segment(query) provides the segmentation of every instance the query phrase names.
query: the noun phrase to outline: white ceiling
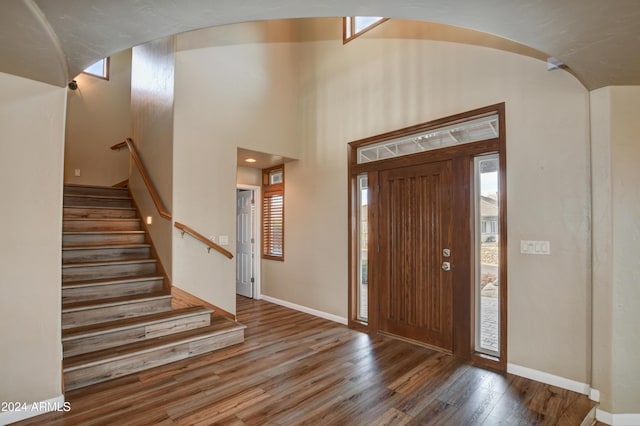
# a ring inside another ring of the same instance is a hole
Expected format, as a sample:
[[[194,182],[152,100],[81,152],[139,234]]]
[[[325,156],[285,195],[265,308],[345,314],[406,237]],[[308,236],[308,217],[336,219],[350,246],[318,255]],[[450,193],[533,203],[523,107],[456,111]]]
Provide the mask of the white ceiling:
[[[195,29],[230,23],[267,19],[356,15],[412,19],[443,23],[497,35],[539,50],[562,60],[589,89],[612,85],[640,85],[640,0],[346,0],[34,0],[3,0],[0,4],[0,71],[62,86],[83,69],[97,60],[124,49],[165,36]]]

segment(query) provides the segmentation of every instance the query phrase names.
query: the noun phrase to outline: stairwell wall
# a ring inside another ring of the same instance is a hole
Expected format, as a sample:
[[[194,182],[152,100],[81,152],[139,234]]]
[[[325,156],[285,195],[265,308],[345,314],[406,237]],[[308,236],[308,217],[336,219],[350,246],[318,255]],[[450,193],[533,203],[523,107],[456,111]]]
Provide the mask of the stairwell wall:
[[[131,87],[131,135],[143,163],[166,209],[173,214],[173,112],[174,104],[174,36],[134,47],[132,54]],[[148,226],[150,235],[167,274],[172,277],[172,221],[159,216],[152,199],[136,167],[131,167],[130,188],[143,217],[152,216],[153,224]]]
[[[109,81],[83,73],[75,77],[79,87],[74,91],[68,91],[65,147],[65,183],[109,186],[129,178],[129,150],[110,151],[110,147],[130,136],[131,128],[131,48],[110,56],[110,72]],[[81,170],[81,176],[77,177],[73,174],[76,168]]]
[[[34,403],[62,396],[61,379],[61,254],[63,161],[66,96],[66,89],[6,74],[0,72],[0,179],[3,183],[0,216],[4,225],[0,247],[0,285],[3,295],[0,299],[0,335],[3,343],[0,352],[0,401]]]
[[[236,216],[237,147],[294,158],[297,154],[298,137],[297,116],[297,71],[294,43],[277,42],[282,34],[290,30],[289,26],[282,27],[272,22],[259,22],[218,27],[178,36],[178,51],[176,55],[176,91],[174,147],[174,195],[175,217],[208,237],[229,236],[228,250],[235,254]],[[174,285],[179,287],[230,312],[235,312],[235,287],[236,259],[230,260],[214,252],[208,253],[203,245],[188,237],[180,238],[180,233],[174,233]]]

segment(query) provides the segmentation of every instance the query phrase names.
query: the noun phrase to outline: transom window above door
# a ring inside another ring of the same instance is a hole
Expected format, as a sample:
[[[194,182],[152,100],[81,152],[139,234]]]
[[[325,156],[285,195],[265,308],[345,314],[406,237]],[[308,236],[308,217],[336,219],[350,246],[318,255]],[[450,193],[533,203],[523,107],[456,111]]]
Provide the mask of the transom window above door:
[[[357,163],[360,164],[408,155],[420,152],[492,139],[499,138],[499,118],[496,113],[488,116],[476,117],[458,123],[427,129],[421,132],[408,136],[387,140],[377,143],[357,148]]]

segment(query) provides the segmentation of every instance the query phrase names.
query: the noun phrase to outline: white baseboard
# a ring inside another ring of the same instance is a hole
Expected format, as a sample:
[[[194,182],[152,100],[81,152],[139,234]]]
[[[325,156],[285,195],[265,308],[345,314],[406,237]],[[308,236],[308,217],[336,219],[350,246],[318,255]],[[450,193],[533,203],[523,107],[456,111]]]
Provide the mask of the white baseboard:
[[[64,395],[59,396],[45,401],[28,403],[16,402],[14,403],[21,405],[18,410],[0,412],[0,426],[8,425],[8,424],[20,421],[39,415],[54,411],[69,411],[71,406],[65,402]],[[4,402],[11,404],[7,401]],[[3,407],[4,410],[7,407]]]
[[[596,420],[596,407],[594,406],[588,413],[585,417],[580,424],[580,426],[592,426],[595,424]]]
[[[261,295],[257,298],[279,305],[302,312],[325,319],[339,323],[344,325],[348,324],[347,318],[340,317],[336,315],[331,314],[311,308],[300,305],[265,295]]]
[[[599,390],[591,388],[590,390],[589,397],[592,401],[599,402],[600,402],[600,394]]]
[[[614,426],[636,426],[640,425],[640,413],[636,413],[614,414],[609,413],[600,409],[596,409],[596,419],[601,422]]]
[[[590,385],[548,373],[533,369],[509,363],[507,366],[507,372],[516,375],[540,382],[589,396],[592,394]]]

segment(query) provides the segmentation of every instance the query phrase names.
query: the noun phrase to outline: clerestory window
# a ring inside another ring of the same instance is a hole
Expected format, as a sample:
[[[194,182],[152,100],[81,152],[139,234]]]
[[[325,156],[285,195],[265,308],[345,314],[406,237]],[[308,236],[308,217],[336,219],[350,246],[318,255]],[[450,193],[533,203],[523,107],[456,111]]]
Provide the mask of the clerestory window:
[[[98,61],[90,66],[83,70],[83,72],[92,76],[104,79],[109,81],[110,58],[108,57]]]
[[[379,17],[357,16],[343,17],[343,43],[346,43],[356,38],[367,31],[389,19],[387,18]]]

